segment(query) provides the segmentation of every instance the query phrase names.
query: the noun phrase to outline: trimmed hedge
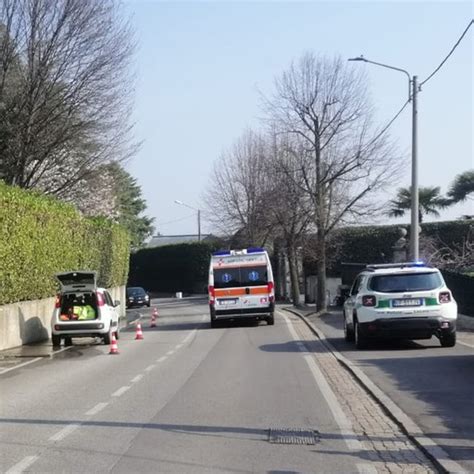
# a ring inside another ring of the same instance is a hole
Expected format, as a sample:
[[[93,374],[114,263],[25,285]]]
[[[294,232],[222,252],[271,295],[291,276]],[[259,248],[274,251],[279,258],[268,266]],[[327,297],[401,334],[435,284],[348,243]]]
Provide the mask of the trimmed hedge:
[[[410,225],[401,225],[348,227],[339,229],[333,233],[327,249],[328,265],[328,274],[335,276],[340,276],[340,262],[373,263],[380,263],[391,262],[393,253],[392,247],[399,237],[399,227],[405,227],[408,232],[406,239],[409,246],[409,239]],[[462,243],[472,225],[472,221],[447,221],[445,222],[423,223],[420,238],[426,237],[439,239],[449,246]],[[315,274],[315,261],[305,257],[305,268],[306,274]]]
[[[180,291],[188,293],[203,291],[207,284],[210,256],[219,246],[215,243],[201,242],[199,243],[170,245],[159,247],[141,249],[131,255],[128,286],[140,286],[152,292],[165,293],[174,293]]]
[[[459,312],[466,315],[474,316],[474,276],[443,270],[442,273],[448,287],[450,288],[457,303]]]
[[[43,298],[53,295],[57,288],[57,282],[54,277],[56,273],[72,270],[94,270],[98,272],[99,286],[110,287],[124,285],[127,278],[130,247],[128,233],[121,227],[104,218],[84,218],[74,207],[70,205],[35,192],[27,191],[0,183],[0,304]]]

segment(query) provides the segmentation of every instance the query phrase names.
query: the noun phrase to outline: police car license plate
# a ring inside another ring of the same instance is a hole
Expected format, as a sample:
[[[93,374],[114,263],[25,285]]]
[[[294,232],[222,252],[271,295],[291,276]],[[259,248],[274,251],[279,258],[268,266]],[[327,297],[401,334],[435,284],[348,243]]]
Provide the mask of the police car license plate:
[[[236,297],[231,299],[221,299],[217,301],[219,301],[219,305],[225,306],[230,305],[235,305],[237,301]]]
[[[394,307],[404,307],[421,306],[422,304],[422,299],[417,298],[419,299],[397,299],[392,301],[393,308]]]

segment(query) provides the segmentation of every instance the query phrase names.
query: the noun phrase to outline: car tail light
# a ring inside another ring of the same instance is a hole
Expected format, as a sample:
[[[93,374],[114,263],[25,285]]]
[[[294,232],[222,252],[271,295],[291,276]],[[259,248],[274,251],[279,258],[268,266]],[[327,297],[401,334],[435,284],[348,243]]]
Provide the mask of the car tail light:
[[[269,297],[269,301],[272,302],[274,301],[274,283],[272,282],[268,282],[268,289]]]
[[[366,307],[375,307],[377,302],[376,299],[377,298],[373,295],[364,295],[362,298],[362,305]]]
[[[57,294],[55,302],[55,308],[60,308],[61,306],[61,296],[58,294]]]
[[[102,293],[97,292],[97,304],[100,308],[101,307],[105,305],[105,301],[104,297]]]
[[[209,300],[211,305],[214,305],[215,303],[215,291],[214,286],[210,285],[209,285],[208,289],[209,295]]]
[[[440,292],[439,295],[439,303],[447,303],[451,302],[451,296],[450,292]]]

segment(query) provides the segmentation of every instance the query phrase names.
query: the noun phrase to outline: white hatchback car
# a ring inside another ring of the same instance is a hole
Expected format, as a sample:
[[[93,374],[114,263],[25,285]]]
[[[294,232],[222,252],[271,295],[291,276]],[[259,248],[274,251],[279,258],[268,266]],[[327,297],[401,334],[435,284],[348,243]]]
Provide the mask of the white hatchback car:
[[[438,337],[443,347],[453,347],[456,342],[457,305],[439,270],[420,263],[403,263],[399,264],[368,265],[355,279],[348,298],[343,306],[345,340],[355,341],[357,348],[364,348],[369,340],[380,339],[429,339],[434,335]]]
[[[113,301],[108,291],[102,288],[96,288],[96,272],[77,271],[59,274],[55,276],[60,282],[61,290],[57,296],[51,326],[52,342],[53,346],[60,346],[62,338],[69,345],[72,337],[101,337],[106,345],[110,344],[113,333],[119,338],[119,314],[116,308],[120,305],[120,301]]]

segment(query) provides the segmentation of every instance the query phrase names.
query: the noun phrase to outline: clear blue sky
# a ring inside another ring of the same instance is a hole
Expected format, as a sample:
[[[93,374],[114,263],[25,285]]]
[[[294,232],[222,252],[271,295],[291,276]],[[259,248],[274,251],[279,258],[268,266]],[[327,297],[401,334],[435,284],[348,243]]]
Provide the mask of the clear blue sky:
[[[457,40],[474,14],[472,2],[353,1],[345,2],[270,2],[200,2],[125,0],[125,11],[132,16],[139,46],[136,58],[137,76],[135,121],[137,138],[144,141],[141,151],[126,167],[137,178],[148,204],[148,215],[155,217],[156,230],[166,235],[198,232],[194,211],[173,203],[176,198],[194,207],[202,207],[202,194],[208,183],[213,163],[223,149],[231,145],[246,127],[259,127],[259,90],[270,94],[274,77],[282,72],[292,61],[308,50],[348,58],[363,54],[366,58],[403,68],[423,80],[435,69]],[[473,150],[474,110],[473,27],[445,65],[424,87],[419,96],[419,185],[441,186],[443,193],[456,175],[474,166]],[[372,97],[380,124],[387,122],[407,99],[406,77],[398,72],[354,62],[354,67],[367,68]],[[408,107],[391,129],[392,136],[398,140],[401,148],[409,153],[411,140],[411,115]],[[474,212],[472,201],[443,212],[442,217],[446,219]],[[394,184],[394,189],[411,184],[408,168],[405,177]],[[203,218],[203,231],[213,231],[206,224]]]

